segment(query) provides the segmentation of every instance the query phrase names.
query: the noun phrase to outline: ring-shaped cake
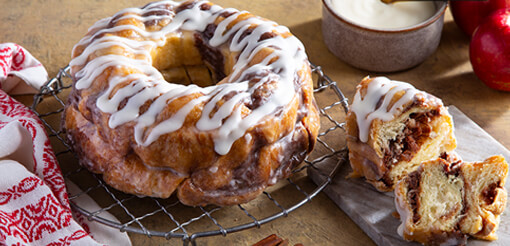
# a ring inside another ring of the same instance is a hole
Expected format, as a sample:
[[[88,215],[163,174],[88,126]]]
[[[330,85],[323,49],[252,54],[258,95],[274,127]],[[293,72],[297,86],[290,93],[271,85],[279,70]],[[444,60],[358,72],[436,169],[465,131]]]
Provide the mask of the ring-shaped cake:
[[[180,202],[192,206],[210,204],[225,206],[251,201],[267,187],[290,175],[293,169],[301,163],[314,146],[320,125],[317,107],[314,99],[310,65],[303,45],[287,28],[244,11],[221,7],[205,1],[191,1],[183,2],[163,1],[149,4],[141,8],[127,8],[94,24],[74,48],[70,65],[73,82],[73,88],[64,112],[64,126],[69,142],[83,165],[93,172],[102,174],[105,182],[119,190],[137,195],[167,198],[176,191]]]

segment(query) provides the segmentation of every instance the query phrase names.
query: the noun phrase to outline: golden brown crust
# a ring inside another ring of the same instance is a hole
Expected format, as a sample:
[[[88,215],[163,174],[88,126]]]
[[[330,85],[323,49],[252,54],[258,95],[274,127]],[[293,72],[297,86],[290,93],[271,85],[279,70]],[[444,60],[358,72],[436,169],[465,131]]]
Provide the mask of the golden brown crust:
[[[106,183],[122,191],[134,194],[166,198],[178,190],[177,195],[182,203],[193,206],[210,204],[231,205],[246,202],[253,199],[268,186],[283,178],[288,177],[295,166],[299,165],[314,146],[320,125],[318,113],[313,96],[313,85],[309,63],[305,61],[296,75],[295,83],[297,87],[296,95],[287,106],[279,109],[271,117],[248,129],[244,135],[234,142],[229,152],[225,155],[220,155],[215,152],[214,137],[217,131],[199,131],[196,126],[201,116],[205,102],[197,104],[186,117],[182,126],[179,130],[164,134],[147,146],[138,145],[134,138],[134,123],[130,122],[118,126],[113,129],[109,127],[110,114],[102,111],[96,106],[97,99],[106,90],[109,80],[116,76],[122,77],[142,72],[135,69],[127,69],[123,67],[109,67],[96,77],[90,87],[78,90],[74,86],[64,113],[64,125],[69,140],[74,150],[80,158],[80,163],[94,172],[102,174]],[[203,71],[203,65],[217,69],[210,64],[204,64],[203,55],[196,47],[197,38],[190,32],[184,32],[180,35],[168,37],[167,44],[151,52],[157,68],[163,69],[169,78],[180,78],[179,72],[170,69],[174,67],[184,67],[188,73],[192,73],[192,81],[195,72]],[[183,96],[169,102],[149,128],[168,119],[190,101],[203,95],[198,92]],[[119,16],[110,22],[110,26],[133,25],[149,30],[156,30],[169,23],[160,22],[148,24],[134,18],[123,18]],[[229,52],[224,44],[220,50],[223,56],[224,70],[215,72],[230,74],[237,53]],[[102,49],[90,55],[88,61],[98,56],[120,53],[130,55],[134,54],[123,51],[121,45],[108,49]],[[271,49],[264,48],[254,56],[250,63],[262,60],[272,53]],[[135,37],[139,35],[130,30],[125,30],[114,33],[104,34],[126,37]],[[254,96],[260,96],[261,104],[267,95],[258,93],[274,89],[261,86],[261,90],[255,90]],[[73,57],[81,56],[87,45],[77,45],[74,50]],[[246,116],[252,109],[247,105],[242,104],[235,107],[241,107],[242,117]],[[129,85],[129,81],[119,85],[109,95],[114,95],[116,91]],[[72,74],[76,79],[76,72],[81,70],[83,66],[72,66]],[[239,17],[232,25],[245,18],[255,17],[247,13]],[[142,113],[149,108],[151,101],[139,108]],[[221,99],[217,104],[216,110],[225,102]],[[275,33],[275,35],[292,35],[289,33]],[[220,16],[216,21],[220,22],[224,17]],[[125,12],[123,16],[136,13]],[[187,59],[176,59],[184,55]],[[99,31],[92,29],[89,34]]]

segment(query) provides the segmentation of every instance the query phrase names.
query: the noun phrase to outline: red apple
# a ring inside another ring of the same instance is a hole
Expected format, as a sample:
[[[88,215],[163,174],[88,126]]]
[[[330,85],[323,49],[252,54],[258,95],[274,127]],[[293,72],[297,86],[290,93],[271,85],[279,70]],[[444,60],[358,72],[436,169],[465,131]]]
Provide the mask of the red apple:
[[[495,11],[484,19],[475,31],[472,37],[470,45],[470,60],[474,71],[478,78],[490,87],[499,90],[510,91],[510,8],[506,8]]]
[[[494,11],[499,9],[506,8],[510,8],[510,0],[489,0],[467,1],[459,0],[455,1],[451,0],[450,3],[450,9],[456,23],[460,28],[464,32],[471,37],[474,31],[479,24],[483,19]]]

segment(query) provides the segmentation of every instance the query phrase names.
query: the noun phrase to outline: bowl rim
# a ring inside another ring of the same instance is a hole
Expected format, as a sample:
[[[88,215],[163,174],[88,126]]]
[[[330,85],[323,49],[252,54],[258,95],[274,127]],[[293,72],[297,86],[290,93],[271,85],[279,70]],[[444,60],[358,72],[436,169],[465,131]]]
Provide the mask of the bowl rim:
[[[414,31],[425,27],[430,25],[438,20],[445,12],[448,5],[448,1],[440,1],[442,5],[436,11],[434,15],[422,22],[418,24],[411,26],[403,28],[393,29],[378,29],[360,25],[348,20],[335,12],[329,5],[328,1],[330,2],[334,0],[321,0],[324,7],[337,19],[351,26],[367,31],[371,32],[388,33],[402,33]]]

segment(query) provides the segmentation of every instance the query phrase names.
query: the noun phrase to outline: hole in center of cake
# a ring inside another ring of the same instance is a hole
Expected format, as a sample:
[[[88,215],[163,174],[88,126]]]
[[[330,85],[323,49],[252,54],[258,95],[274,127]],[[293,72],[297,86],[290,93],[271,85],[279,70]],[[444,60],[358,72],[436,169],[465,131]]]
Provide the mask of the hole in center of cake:
[[[217,83],[217,81],[214,81],[211,70],[207,66],[203,65],[187,65],[189,66],[171,67],[163,69],[158,69],[163,76],[167,82],[171,83],[187,85],[191,84],[195,84],[201,87],[205,87],[213,85]]]
[[[153,65],[163,76],[167,82],[186,85],[193,84],[203,87],[214,85],[220,81],[225,77],[225,58],[219,48],[209,46],[205,38],[200,34],[188,32],[183,32],[181,35],[167,38],[165,45],[158,47],[154,50],[152,55],[153,59]]]

